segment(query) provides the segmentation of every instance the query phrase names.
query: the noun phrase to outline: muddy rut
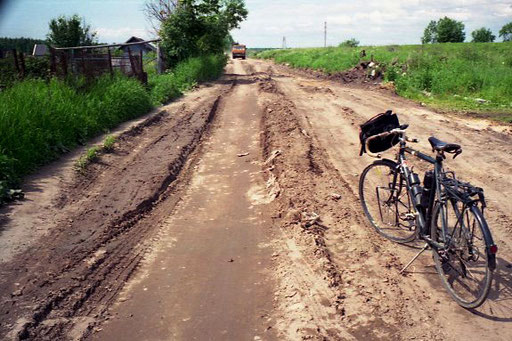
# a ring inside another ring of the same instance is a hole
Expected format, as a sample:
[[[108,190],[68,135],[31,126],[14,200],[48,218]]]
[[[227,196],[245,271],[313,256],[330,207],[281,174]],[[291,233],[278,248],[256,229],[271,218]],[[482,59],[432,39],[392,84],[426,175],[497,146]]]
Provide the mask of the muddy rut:
[[[120,129],[113,153],[105,154],[81,175],[71,170],[76,154],[48,167],[27,182],[27,200],[0,210],[0,303],[0,339],[193,340],[299,340],[480,339],[512,339],[511,201],[507,200],[512,194],[511,128],[473,119],[438,114],[375,87],[350,86],[310,77],[266,61],[231,61],[222,80],[201,86],[180,100]],[[465,179],[485,188],[489,204],[489,221],[500,250],[494,285],[487,303],[476,311],[467,311],[457,306],[444,291],[428,254],[423,255],[405,275],[399,275],[400,268],[412,257],[417,249],[390,243],[374,233],[362,215],[357,194],[358,175],[372,159],[358,156],[358,124],[386,109],[393,109],[421,141],[417,148],[429,151],[424,141],[431,135],[463,145],[464,153],[457,159],[446,164]]]

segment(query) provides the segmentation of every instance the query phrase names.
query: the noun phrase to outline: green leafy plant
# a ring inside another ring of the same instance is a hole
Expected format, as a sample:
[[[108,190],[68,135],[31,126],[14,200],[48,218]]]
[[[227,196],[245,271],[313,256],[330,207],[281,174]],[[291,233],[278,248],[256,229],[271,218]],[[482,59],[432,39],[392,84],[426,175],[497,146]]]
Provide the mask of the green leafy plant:
[[[107,152],[111,152],[114,150],[114,146],[117,141],[116,137],[111,135],[110,135],[106,137],[103,143],[103,151]]]
[[[90,148],[76,161],[75,165],[75,169],[80,172],[85,172],[87,166],[98,159],[101,149],[99,146],[95,146]]]
[[[360,42],[354,38],[353,38],[346,40],[339,44],[340,47],[355,47],[359,46]]]
[[[472,42],[479,42],[483,43],[488,42],[494,42],[496,36],[492,34],[492,31],[487,28],[483,27],[481,28],[476,30],[471,33],[472,37]]]
[[[197,57],[203,55],[223,53],[230,30],[238,28],[240,23],[247,17],[248,13],[243,0],[182,0],[180,3],[162,22],[160,34],[162,40],[161,47],[166,57],[166,62],[168,67],[173,68],[180,62],[192,57]]]
[[[423,44],[432,43],[452,43],[463,42],[465,39],[465,34],[464,30],[465,26],[462,22],[447,17],[443,17],[437,21],[431,21],[424,30],[424,34],[421,40]]]
[[[507,42],[512,41],[512,22],[509,22],[501,28],[499,32],[499,36],[502,37],[504,42]]]
[[[75,14],[75,15],[69,17],[63,16],[53,19],[49,23],[49,32],[47,35],[47,40],[49,44],[55,47],[65,47],[84,46],[91,45],[97,42],[96,36],[96,32],[92,32],[90,26],[86,24],[84,19]]]

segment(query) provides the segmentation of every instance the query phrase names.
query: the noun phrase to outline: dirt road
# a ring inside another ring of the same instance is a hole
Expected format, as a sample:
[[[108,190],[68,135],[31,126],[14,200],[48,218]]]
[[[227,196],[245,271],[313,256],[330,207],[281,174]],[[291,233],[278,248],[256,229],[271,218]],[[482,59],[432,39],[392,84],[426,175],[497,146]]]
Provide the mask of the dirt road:
[[[276,339],[355,340],[365,339],[504,340],[512,339],[512,215],[512,167],[512,128],[483,121],[438,114],[375,87],[340,85],[263,61],[230,61],[223,79],[203,86],[149,116],[120,128],[114,153],[104,155],[82,175],[72,171],[72,164],[78,153],[44,169],[26,182],[27,200],[0,210],[0,339],[185,340],[272,340]],[[371,159],[358,156],[358,125],[386,108],[398,112],[402,122],[409,123],[411,134],[420,139],[419,149],[428,150],[426,139],[431,135],[462,144],[465,153],[447,164],[465,179],[485,188],[490,208],[488,218],[500,250],[493,289],[486,304],[473,313],[457,306],[442,288],[429,254],[424,254],[407,275],[399,275],[398,270],[414,255],[416,249],[390,243],[374,233],[363,217],[357,195],[358,176]]]

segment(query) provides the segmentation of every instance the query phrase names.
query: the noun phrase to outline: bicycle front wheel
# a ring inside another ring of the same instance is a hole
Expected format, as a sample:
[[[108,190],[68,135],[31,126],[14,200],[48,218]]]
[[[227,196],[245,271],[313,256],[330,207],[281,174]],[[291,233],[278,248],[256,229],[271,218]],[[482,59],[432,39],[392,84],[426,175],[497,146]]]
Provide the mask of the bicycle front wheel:
[[[383,236],[393,241],[400,243],[410,242],[416,238],[417,232],[416,218],[407,189],[405,181],[398,170],[397,164],[389,160],[378,160],[366,168],[361,175],[359,185],[359,194],[362,206],[365,214],[376,231]]]
[[[431,230],[431,239],[445,246],[445,250],[432,251],[434,262],[443,284],[455,301],[464,308],[471,309],[479,307],[487,298],[491,285],[493,274],[493,267],[491,267],[491,255],[489,249],[491,245],[487,245],[485,234],[489,233],[483,216],[480,210],[475,206],[466,207],[459,201],[452,199],[445,203],[437,204],[433,212]]]

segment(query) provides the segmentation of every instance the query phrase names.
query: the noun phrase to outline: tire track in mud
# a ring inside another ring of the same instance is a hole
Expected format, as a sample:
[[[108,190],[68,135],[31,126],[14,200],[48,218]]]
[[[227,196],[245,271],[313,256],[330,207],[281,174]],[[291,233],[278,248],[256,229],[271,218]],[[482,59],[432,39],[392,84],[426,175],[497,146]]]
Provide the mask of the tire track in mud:
[[[273,305],[272,249],[269,243],[273,236],[266,205],[268,201],[260,168],[259,126],[261,110],[257,103],[257,84],[254,78],[245,74],[242,62],[234,62],[228,67],[237,74],[237,85],[228,97],[223,98],[211,132],[201,145],[202,151],[194,165],[189,185],[175,211],[160,223],[158,236],[140,268],[109,311],[109,321],[96,327],[89,339],[96,340],[119,338],[129,340],[147,339],[200,340],[250,340],[255,339],[274,340],[274,320],[269,318]]]
[[[221,86],[221,94],[201,100],[189,109],[185,108],[172,116],[165,112],[156,115],[121,136],[115,154],[105,156],[105,160],[90,167],[88,175],[61,197],[57,206],[65,209],[66,202],[75,207],[68,221],[62,222],[51,234],[44,237],[30,249],[19,255],[11,262],[2,264],[0,287],[1,317],[0,336],[11,339],[51,339],[62,338],[79,339],[102,314],[137,267],[150,243],[149,237],[155,231],[155,222],[174,207],[179,198],[176,194],[184,180],[176,181],[194,151],[213,120],[220,102],[235,83],[232,79],[231,87]]]

